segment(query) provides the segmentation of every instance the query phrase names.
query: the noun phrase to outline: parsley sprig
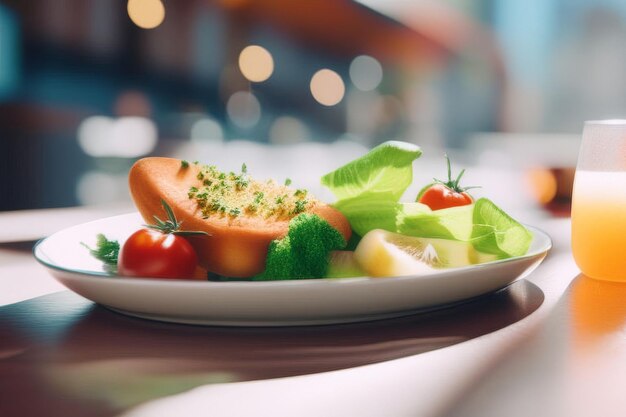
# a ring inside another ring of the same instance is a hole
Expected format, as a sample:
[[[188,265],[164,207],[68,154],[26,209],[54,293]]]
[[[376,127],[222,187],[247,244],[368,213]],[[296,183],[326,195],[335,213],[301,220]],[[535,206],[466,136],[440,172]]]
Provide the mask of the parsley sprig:
[[[84,247],[88,249],[90,254],[95,258],[104,263],[105,269],[114,272],[117,266],[119,250],[120,250],[120,243],[116,240],[108,240],[104,234],[98,234],[96,237],[96,247],[92,248],[82,242],[81,243]]]
[[[152,215],[156,223],[144,225],[146,227],[160,232],[166,234],[171,234],[183,236],[202,235],[208,236],[209,234],[203,231],[196,231],[180,230],[180,226],[182,225],[182,221],[178,221],[172,209],[165,200],[161,199],[161,203],[167,215],[167,220],[161,220],[157,215]]]

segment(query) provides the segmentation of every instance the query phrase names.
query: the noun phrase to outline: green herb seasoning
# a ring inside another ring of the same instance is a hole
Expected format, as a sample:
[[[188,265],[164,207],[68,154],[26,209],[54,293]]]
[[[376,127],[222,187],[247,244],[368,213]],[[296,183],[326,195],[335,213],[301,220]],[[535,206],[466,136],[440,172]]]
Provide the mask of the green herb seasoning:
[[[294,203],[294,208],[292,211],[293,214],[298,214],[303,212],[306,210],[306,206],[308,203],[308,201],[306,200],[299,200]]]
[[[196,175],[197,183],[190,187],[188,191],[188,199],[195,200],[201,212],[201,217],[205,219],[213,217],[227,217],[233,222],[244,214],[249,217],[260,217],[272,220],[289,220],[301,213],[306,212],[318,203],[314,198],[307,198],[307,191],[302,189],[294,190],[287,187],[292,183],[288,178],[283,186],[271,180],[263,182],[253,180],[248,174],[248,168],[246,164],[242,164],[240,173],[222,172],[212,165],[196,165],[198,170]]]
[[[81,243],[84,247],[88,249],[91,255],[104,263],[108,271],[114,271],[117,265],[120,248],[120,244],[115,240],[109,240],[102,234],[98,234],[96,240],[96,248],[92,248],[83,243]]]

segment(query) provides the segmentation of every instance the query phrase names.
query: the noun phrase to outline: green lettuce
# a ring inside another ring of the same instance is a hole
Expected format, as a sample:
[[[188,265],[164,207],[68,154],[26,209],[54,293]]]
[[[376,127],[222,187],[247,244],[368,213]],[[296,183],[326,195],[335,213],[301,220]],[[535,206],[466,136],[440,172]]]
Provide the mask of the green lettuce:
[[[528,250],[533,235],[522,225],[509,216],[488,199],[482,198],[470,205],[433,211],[426,205],[419,203],[404,203],[399,200],[413,180],[412,162],[421,155],[421,150],[416,145],[395,141],[382,143],[367,154],[322,177],[321,183],[328,187],[338,199],[333,205],[346,216],[355,232],[361,236],[374,229],[380,229],[412,236],[428,238],[439,238],[470,242],[476,250],[503,258],[523,255]]]
[[[365,155],[322,177],[322,184],[328,186],[339,200],[357,197],[371,197],[376,196],[397,202],[412,181],[412,162],[422,154],[421,150],[417,145],[396,141],[388,141],[374,148]]]
[[[346,216],[354,232],[360,236],[362,236],[369,231],[375,229],[382,229],[394,232],[397,228],[397,223],[396,218],[401,209],[401,205],[395,201],[378,198],[371,196],[365,196],[361,197],[356,197],[338,201],[333,205]]]
[[[348,219],[354,231],[361,236],[371,229],[378,228],[395,231],[396,215],[400,209],[398,202],[408,186],[412,183],[413,175],[412,162],[422,154],[421,150],[417,145],[396,141],[388,141],[374,148],[367,154],[322,177],[321,183],[329,188],[338,200],[335,205]]]
[[[455,207],[433,211],[426,205],[418,203],[406,203],[402,205],[402,210],[396,215],[396,232],[407,235],[428,238],[437,238],[464,241],[469,241],[472,235],[473,217],[474,206],[470,205]]]
[[[532,233],[528,231],[525,227],[512,218],[488,199],[482,198],[475,202],[473,213],[473,226],[471,238],[471,242],[476,249],[482,252],[495,254],[503,258],[523,255],[528,251],[532,238]]]

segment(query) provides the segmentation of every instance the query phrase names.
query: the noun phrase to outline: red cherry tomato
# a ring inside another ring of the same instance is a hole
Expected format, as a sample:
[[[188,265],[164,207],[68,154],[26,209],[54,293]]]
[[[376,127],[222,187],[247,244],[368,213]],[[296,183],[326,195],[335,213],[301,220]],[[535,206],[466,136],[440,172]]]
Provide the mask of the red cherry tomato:
[[[468,205],[474,203],[472,198],[467,192],[457,192],[449,188],[443,184],[434,184],[421,194],[421,196],[418,201],[428,206],[433,210],[443,209],[453,207]]]
[[[192,246],[184,237],[169,233],[163,233],[157,230],[147,229],[141,229],[131,235],[121,248],[118,259],[118,273],[125,276],[190,279],[194,279],[194,275],[198,262],[197,255]]]
[[[447,171],[448,177],[447,181],[443,181],[435,179],[435,182],[422,189],[418,195],[417,201],[428,206],[433,210],[438,210],[453,207],[468,205],[472,204],[474,200],[465,190],[478,187],[461,187],[459,183],[465,172],[464,168],[459,174],[456,179],[452,179],[451,164],[447,155],[445,155],[447,166]]]

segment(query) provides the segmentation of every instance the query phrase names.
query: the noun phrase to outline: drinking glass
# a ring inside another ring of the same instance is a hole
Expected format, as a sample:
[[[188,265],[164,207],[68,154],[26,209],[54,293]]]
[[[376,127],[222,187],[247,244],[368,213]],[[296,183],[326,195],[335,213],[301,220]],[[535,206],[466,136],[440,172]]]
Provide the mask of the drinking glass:
[[[605,120],[585,122],[575,177],[572,207],[572,250],[577,265],[585,275],[597,279],[626,282],[626,120]]]

